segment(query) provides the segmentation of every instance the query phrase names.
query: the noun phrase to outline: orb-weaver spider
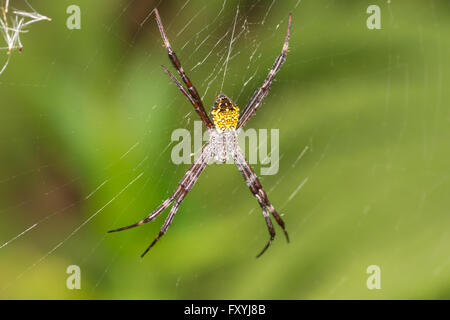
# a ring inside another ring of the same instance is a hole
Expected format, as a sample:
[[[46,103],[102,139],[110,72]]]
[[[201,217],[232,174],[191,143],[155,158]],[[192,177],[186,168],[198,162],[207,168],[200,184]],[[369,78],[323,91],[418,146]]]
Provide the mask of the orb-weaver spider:
[[[287,31],[281,53],[277,58],[262,86],[256,91],[240,116],[239,109],[225,94],[218,94],[211,112],[212,119],[207,115],[201,99],[196,89],[182,67],[168,40],[157,9],[155,7],[154,12],[159,29],[170,60],[180,76],[186,87],[182,85],[179,80],[165,67],[161,66],[183,94],[184,94],[194,107],[208,131],[210,136],[209,141],[204,145],[200,154],[186,173],[171,196],[167,199],[154,211],[144,219],[132,225],[109,231],[116,232],[139,226],[151,221],[158,216],[173,202],[173,206],[158,235],[141,256],[142,258],[166,232],[172,221],[180,205],[197,180],[211,158],[223,163],[231,156],[262,209],[270,234],[270,239],[263,249],[257,256],[261,256],[271,244],[275,236],[275,231],[270,218],[269,211],[283,230],[289,243],[289,238],[283,221],[269,200],[258,178],[250,166],[237,142],[238,131],[247,123],[261,105],[263,100],[267,96],[271,84],[276,74],[280,69],[286,58],[290,33],[292,14],[289,14]]]

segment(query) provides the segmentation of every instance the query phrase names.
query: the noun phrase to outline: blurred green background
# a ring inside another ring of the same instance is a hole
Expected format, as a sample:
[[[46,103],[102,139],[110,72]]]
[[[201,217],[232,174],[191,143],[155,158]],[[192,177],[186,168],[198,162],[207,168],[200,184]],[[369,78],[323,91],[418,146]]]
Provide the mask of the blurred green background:
[[[31,26],[29,33],[22,35],[23,53],[14,52],[8,68],[0,77],[0,247],[0,277],[0,298],[7,299],[388,299],[450,299],[450,244],[449,97],[450,1],[335,1],[331,0],[273,1],[124,1],[75,1],[81,8],[82,30],[66,29],[67,8],[73,1],[61,1],[29,1],[37,11],[52,18],[53,22],[41,22]],[[274,206],[282,213],[292,240],[287,245],[279,227],[272,247],[259,259],[254,258],[268,240],[267,228],[257,203],[234,165],[210,165],[187,197],[167,233],[143,260],[139,256],[157,234],[167,213],[143,227],[115,234],[106,234],[107,230],[136,222],[154,209],[171,193],[189,166],[171,163],[171,132],[179,127],[193,131],[193,121],[198,119],[191,106],[159,66],[170,66],[153,16],[140,25],[157,4],[172,45],[209,109],[220,90],[234,19],[239,5],[235,36],[223,90],[242,109],[265,76],[281,49],[289,12],[293,12],[292,33],[288,58],[263,105],[247,127],[280,129],[280,168],[278,174],[260,178]],[[77,264],[81,269],[81,290],[66,289],[66,267]],[[380,6],[382,30],[368,30],[366,8],[373,3]],[[381,290],[368,290],[366,268],[372,264],[381,267]],[[29,11],[23,1],[12,1],[12,6]],[[309,148],[299,160],[303,148]]]

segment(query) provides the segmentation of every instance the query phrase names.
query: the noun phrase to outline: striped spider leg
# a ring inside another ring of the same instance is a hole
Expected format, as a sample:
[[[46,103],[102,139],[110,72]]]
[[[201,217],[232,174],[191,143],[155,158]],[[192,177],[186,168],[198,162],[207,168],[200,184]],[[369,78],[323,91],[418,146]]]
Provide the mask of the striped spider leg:
[[[271,244],[275,236],[275,231],[269,215],[268,210],[273,215],[276,221],[283,230],[286,238],[287,242],[289,242],[289,237],[283,221],[270,202],[258,178],[255,173],[246,159],[239,146],[237,144],[234,154],[234,161],[239,170],[243,176],[250,190],[257,200],[262,209],[268,228],[270,236],[270,238],[268,242],[261,252],[256,257],[260,257],[268,248]]]
[[[288,20],[288,26],[281,54],[277,57],[268,75],[263,84],[254,94],[245,108],[240,117],[237,125],[237,129],[244,127],[250,118],[254,115],[257,110],[261,105],[263,100],[267,95],[269,91],[272,82],[276,74],[281,68],[286,59],[288,48],[288,44],[290,36],[291,22],[292,18],[292,14],[290,12]]]
[[[193,164],[184,176],[170,197],[165,200],[162,204],[144,219],[134,224],[120,228],[108,231],[108,233],[121,231],[140,226],[153,220],[163,212],[172,202],[174,203],[158,235],[154,240],[142,254],[142,258],[167,231],[181,203],[192,188],[202,173],[211,157],[210,145],[208,143],[204,145],[201,153],[195,160]]]
[[[188,90],[188,93],[186,90],[176,78],[170,73],[165,66],[162,66],[164,70],[170,77],[178,87],[181,91],[189,100],[193,105],[195,110],[199,115],[202,121],[208,130],[214,129],[214,125],[211,120],[208,116],[206,112],[201,99],[196,89],[182,67],[180,62],[172,48],[166,35],[159,13],[156,7],[152,12],[154,12],[160,33],[167,51],[169,59],[186,85]]]

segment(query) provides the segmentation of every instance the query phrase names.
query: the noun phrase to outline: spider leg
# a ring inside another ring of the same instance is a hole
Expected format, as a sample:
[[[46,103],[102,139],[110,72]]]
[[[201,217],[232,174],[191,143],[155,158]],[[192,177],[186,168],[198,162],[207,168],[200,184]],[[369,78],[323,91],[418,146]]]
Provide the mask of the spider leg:
[[[289,244],[290,240],[290,239],[284,223],[284,222],[273,206],[269,201],[264,191],[261,186],[261,189],[259,190],[262,190],[266,196],[265,195],[265,200],[267,204],[267,207],[271,213],[274,217],[279,226],[282,228],[286,238],[286,240]]]
[[[273,206],[270,202],[258,178],[250,166],[245,157],[240,149],[236,149],[234,159],[237,166],[239,170],[243,176],[250,190],[256,198],[258,202],[261,207],[268,226],[271,238],[266,246],[263,250],[257,257],[261,256],[265,252],[272,242],[275,235],[272,224],[269,217],[267,210],[272,214],[277,222],[283,230],[286,238],[287,242],[289,242],[289,238],[284,222],[276,211]]]
[[[207,143],[203,148],[201,153],[195,160],[193,164],[186,173],[171,196],[167,199],[156,209],[144,219],[134,224],[120,228],[108,231],[108,233],[116,232],[121,231],[140,226],[155,219],[159,215],[181,194],[189,192],[189,191],[195,183],[204,169],[210,157],[209,145]]]
[[[189,191],[190,190],[184,190],[179,196],[172,207],[169,214],[164,223],[158,235],[153,241],[141,255],[141,257],[144,257],[146,253],[150,250],[161,237],[165,234],[173,220],[174,217],[181,203],[182,202]]]
[[[173,205],[168,216],[165,221],[158,235],[154,240],[142,254],[141,257],[143,257],[167,231],[179,207],[179,206],[193,186],[205,168],[210,158],[209,150],[208,146],[203,148],[207,151],[202,151],[202,154],[196,159],[200,159],[199,163],[195,171],[186,179],[183,190],[178,196]]]
[[[191,103],[193,99],[194,103],[193,104],[197,112],[200,116],[205,126],[209,129],[214,128],[214,125],[209,117],[206,112],[199,94],[197,90],[194,86],[182,67],[180,62],[172,48],[170,44],[166,34],[157,8],[153,9],[154,14],[155,12],[156,21],[170,60],[178,72],[186,86],[192,98]],[[174,80],[174,78],[168,73],[170,77]],[[177,86],[179,84],[176,82]]]
[[[268,75],[263,84],[254,94],[245,108],[240,117],[237,125],[237,129],[243,127],[249,120],[254,114],[261,105],[263,100],[267,95],[269,91],[272,82],[276,74],[281,68],[286,59],[287,52],[291,26],[292,15],[290,12],[288,20],[288,25],[286,35],[281,54],[277,57]]]
[[[262,250],[256,257],[259,258],[269,247],[274,239],[275,235],[275,231],[271,220],[266,208],[262,203],[261,199],[256,195],[255,196],[257,197],[258,201],[259,202],[262,209],[262,211],[268,227],[270,235],[270,239]]]
[[[254,185],[252,181],[251,182],[252,177],[241,162],[236,162],[238,168],[244,177],[251,191],[258,201],[263,213],[269,232],[270,236],[269,240],[261,252],[257,256],[257,258],[261,256],[268,248],[272,243],[275,236],[275,231],[273,225],[266,207],[266,204],[260,196],[257,189]]]
[[[273,206],[270,202],[267,195],[262,186],[259,180],[247,161],[245,161],[244,168],[247,171],[247,175],[250,177],[248,181],[253,182],[253,190],[255,197],[258,195],[257,199],[261,199],[261,200],[273,216],[278,224],[283,230],[287,242],[290,242],[289,236],[285,226],[284,222]]]
[[[185,88],[171,72],[163,65],[162,66],[163,70],[166,72],[171,79],[177,86],[182,93],[186,96],[194,107],[195,110],[200,117],[207,128],[209,127],[206,124],[209,119],[210,118],[205,118],[205,114],[201,111],[201,108],[194,98],[187,92]]]
[[[161,213],[173,202],[175,198],[180,192],[183,188],[180,184],[170,197],[164,201],[161,205],[150,214],[149,213],[148,217],[134,224],[116,229],[108,231],[108,233],[116,232],[125,230],[139,226],[140,226],[153,220]]]

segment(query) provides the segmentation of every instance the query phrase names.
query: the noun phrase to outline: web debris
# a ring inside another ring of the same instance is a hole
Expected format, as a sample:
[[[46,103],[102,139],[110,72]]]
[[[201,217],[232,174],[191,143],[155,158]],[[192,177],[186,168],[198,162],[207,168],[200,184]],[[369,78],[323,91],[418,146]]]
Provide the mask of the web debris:
[[[28,12],[19,10],[9,10],[9,0],[5,0],[2,4],[1,9],[0,26],[0,30],[6,45],[1,47],[0,50],[7,50],[7,60],[1,68],[0,71],[0,75],[2,74],[8,65],[11,57],[11,53],[15,48],[22,52],[23,46],[20,37],[21,33],[26,33],[30,30],[26,29],[28,26],[36,22],[43,21],[51,21],[51,18],[42,15],[37,12],[28,4],[33,11]]]

